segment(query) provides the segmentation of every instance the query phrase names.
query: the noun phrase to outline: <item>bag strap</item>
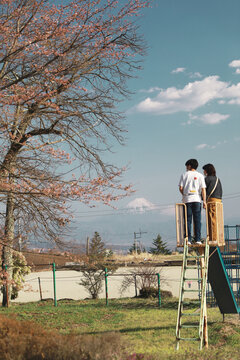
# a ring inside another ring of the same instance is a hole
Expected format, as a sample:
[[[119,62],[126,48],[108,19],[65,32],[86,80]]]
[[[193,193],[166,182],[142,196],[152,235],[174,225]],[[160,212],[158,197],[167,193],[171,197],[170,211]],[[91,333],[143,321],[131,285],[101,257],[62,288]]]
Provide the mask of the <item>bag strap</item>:
[[[217,186],[218,182],[219,179],[217,177],[214,187],[211,192],[207,198],[207,201],[210,197],[214,192]]]

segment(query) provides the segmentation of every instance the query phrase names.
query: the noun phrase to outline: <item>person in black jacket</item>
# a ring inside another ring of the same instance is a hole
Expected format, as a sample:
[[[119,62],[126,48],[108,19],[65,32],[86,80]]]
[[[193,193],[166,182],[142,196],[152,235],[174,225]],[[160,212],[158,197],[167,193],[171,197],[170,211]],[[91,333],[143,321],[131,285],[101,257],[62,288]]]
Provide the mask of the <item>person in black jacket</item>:
[[[222,185],[220,179],[216,176],[216,172],[215,168],[213,164],[207,164],[203,166],[203,168],[205,177],[206,189],[206,195],[208,214],[208,220],[209,240],[212,241],[219,241],[218,236],[219,236],[217,226],[217,203],[221,203],[222,201]]]

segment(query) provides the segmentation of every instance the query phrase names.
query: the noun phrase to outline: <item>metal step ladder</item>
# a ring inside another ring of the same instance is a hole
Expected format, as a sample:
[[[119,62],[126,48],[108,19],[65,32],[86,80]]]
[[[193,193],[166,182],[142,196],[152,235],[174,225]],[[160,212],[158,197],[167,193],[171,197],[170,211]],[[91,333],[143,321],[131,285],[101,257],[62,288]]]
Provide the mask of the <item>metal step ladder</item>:
[[[180,290],[177,321],[176,332],[176,341],[177,339],[176,349],[179,350],[180,341],[198,341],[200,351],[202,348],[204,343],[208,345],[207,324],[206,295],[207,276],[208,272],[209,250],[208,240],[204,247],[190,246],[196,251],[196,255],[189,254],[188,241],[186,237],[184,243],[183,261],[180,285]],[[196,309],[189,310],[186,306],[190,303],[185,301],[187,294],[193,292],[199,292],[199,299],[196,305]],[[199,284],[198,289],[186,288],[186,284],[190,281]],[[196,269],[197,277],[192,277],[188,275],[189,271],[193,269]],[[191,265],[192,261],[195,261],[195,265]]]

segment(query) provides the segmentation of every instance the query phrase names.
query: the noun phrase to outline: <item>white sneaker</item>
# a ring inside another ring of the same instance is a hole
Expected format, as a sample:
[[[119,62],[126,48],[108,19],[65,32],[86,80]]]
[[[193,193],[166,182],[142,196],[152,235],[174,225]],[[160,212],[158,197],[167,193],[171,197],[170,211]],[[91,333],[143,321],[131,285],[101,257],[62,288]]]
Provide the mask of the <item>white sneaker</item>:
[[[202,245],[202,242],[201,241],[197,241],[196,244],[201,245]]]
[[[188,245],[192,245],[192,243],[188,241]]]

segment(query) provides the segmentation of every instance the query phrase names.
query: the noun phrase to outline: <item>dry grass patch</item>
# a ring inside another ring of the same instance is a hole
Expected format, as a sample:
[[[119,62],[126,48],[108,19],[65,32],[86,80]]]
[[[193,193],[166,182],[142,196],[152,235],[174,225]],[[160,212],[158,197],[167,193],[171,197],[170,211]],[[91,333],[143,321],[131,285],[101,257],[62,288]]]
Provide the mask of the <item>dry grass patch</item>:
[[[0,318],[0,360],[39,360],[41,359],[50,360],[118,360],[127,359],[120,335],[113,333],[106,334],[99,336],[86,336],[63,335],[56,332],[44,330],[41,326],[35,324],[28,321],[19,321],[15,319],[2,316]]]

